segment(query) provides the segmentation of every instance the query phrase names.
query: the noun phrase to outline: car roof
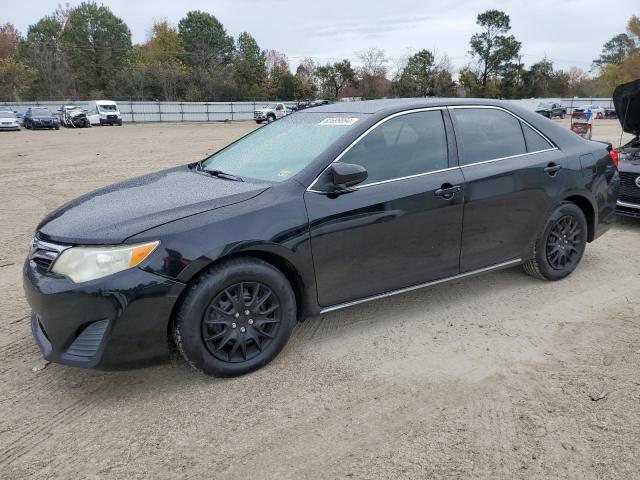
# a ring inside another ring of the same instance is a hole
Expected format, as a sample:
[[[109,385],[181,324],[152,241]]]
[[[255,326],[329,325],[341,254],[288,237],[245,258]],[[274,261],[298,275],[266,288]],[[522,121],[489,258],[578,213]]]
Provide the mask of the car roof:
[[[404,110],[416,108],[424,108],[440,106],[471,105],[502,106],[513,105],[504,101],[487,99],[463,98],[400,98],[396,99],[388,99],[361,101],[353,101],[339,102],[318,106],[313,109],[314,113],[320,112],[333,113],[347,113],[374,114],[386,111],[391,111]]]

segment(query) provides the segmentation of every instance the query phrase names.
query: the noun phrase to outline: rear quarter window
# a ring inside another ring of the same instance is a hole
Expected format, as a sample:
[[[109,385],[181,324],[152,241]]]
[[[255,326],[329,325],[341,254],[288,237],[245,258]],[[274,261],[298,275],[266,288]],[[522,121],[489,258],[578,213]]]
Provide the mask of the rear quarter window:
[[[535,152],[549,149],[553,147],[547,140],[534,130],[526,124],[522,123],[522,128],[525,138],[527,148],[527,152]]]

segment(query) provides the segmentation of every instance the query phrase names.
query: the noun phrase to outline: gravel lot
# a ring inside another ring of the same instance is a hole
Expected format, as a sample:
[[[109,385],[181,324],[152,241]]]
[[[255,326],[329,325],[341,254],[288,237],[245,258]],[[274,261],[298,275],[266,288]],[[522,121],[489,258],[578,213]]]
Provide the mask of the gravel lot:
[[[142,125],[81,130],[0,132],[0,210],[2,214],[0,246],[0,478],[214,479],[247,478],[291,479],[342,478],[542,478],[555,479],[638,478],[640,446],[640,222],[625,221],[587,249],[583,262],[573,276],[558,283],[544,283],[513,269],[394,297],[311,319],[298,326],[289,345],[271,365],[246,377],[229,380],[210,379],[191,371],[182,361],[138,371],[111,373],[81,370],[52,364],[37,373],[31,369],[42,360],[29,331],[28,310],[21,287],[21,265],[37,222],[54,207],[83,193],[121,179],[196,160],[255,127],[252,123],[184,125]],[[620,131],[617,121],[597,121],[594,136],[618,143]],[[607,397],[593,402],[591,395]]]

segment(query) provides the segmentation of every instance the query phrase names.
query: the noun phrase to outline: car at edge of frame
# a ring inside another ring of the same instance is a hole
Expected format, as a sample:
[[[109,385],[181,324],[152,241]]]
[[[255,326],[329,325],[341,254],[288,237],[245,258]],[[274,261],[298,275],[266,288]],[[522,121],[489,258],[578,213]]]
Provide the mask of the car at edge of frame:
[[[632,134],[633,139],[613,151],[613,156],[617,158],[620,177],[620,190],[617,202],[617,213],[622,216],[640,218],[640,79],[620,85],[614,90],[613,99],[620,123],[624,132]]]
[[[265,366],[284,348],[297,321],[403,292],[518,265],[535,278],[553,281],[568,277],[578,265],[588,243],[597,239],[613,225],[620,177],[606,144],[586,140],[529,110],[501,101],[464,99],[398,99],[323,105],[302,111],[254,131],[203,160],[118,183],[83,196],[53,211],[37,227],[23,271],[24,292],[32,309],[31,324],[34,337],[47,361],[101,369],[131,368],[167,360],[172,342],[192,367],[212,376],[237,376]]]
[[[0,130],[7,130],[20,131],[21,129],[19,120],[15,112],[11,111],[0,110]]]

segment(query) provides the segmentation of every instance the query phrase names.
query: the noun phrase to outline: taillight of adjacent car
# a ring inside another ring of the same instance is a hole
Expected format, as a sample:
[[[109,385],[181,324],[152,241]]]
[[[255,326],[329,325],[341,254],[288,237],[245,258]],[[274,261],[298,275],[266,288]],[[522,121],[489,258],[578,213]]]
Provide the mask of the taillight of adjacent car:
[[[617,169],[618,168],[619,160],[619,150],[617,149],[612,149],[609,153],[612,160]]]

